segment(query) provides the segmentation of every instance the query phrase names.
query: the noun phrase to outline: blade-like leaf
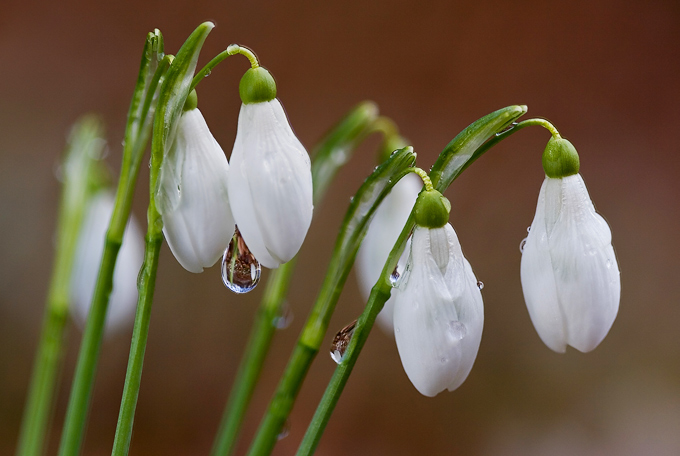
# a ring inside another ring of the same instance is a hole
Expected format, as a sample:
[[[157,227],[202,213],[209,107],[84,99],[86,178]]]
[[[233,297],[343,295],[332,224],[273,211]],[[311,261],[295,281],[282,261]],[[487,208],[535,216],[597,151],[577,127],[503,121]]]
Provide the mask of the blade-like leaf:
[[[446,146],[433,166],[429,174],[435,188],[443,193],[455,178],[470,164],[481,155],[474,154],[480,146],[490,138],[507,127],[518,118],[527,112],[527,106],[514,105],[498,110],[483,117],[472,123],[460,133]]]

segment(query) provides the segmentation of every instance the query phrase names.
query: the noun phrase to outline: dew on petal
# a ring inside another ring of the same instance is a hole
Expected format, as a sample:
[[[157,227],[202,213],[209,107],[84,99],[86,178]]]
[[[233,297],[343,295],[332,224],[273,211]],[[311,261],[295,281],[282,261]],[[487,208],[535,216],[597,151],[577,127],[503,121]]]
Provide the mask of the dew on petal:
[[[228,247],[224,252],[221,266],[222,278],[223,282],[227,288],[234,292],[239,294],[246,293],[254,289],[260,280],[261,268],[260,264],[247,247],[237,227]]]
[[[287,301],[284,301],[281,306],[279,310],[279,314],[275,317],[273,321],[273,325],[278,329],[284,329],[288,328],[293,320],[293,313]]]
[[[456,342],[461,340],[467,335],[467,330],[466,325],[459,321],[450,321],[448,324],[448,334],[447,332],[449,338],[452,342]]]
[[[522,254],[525,247],[527,240],[527,238],[525,238],[520,242],[519,249]]]
[[[606,267],[609,269],[611,269],[612,265],[612,262],[609,258],[606,263]]]
[[[527,229],[527,233],[530,233],[531,229],[531,226],[528,226]]]
[[[477,281],[477,286],[479,290],[482,290],[484,287],[484,283],[481,281]]]
[[[331,357],[338,365],[343,361],[345,353],[353,334],[356,326],[357,320],[356,320],[338,331],[333,340],[331,345],[330,352]]]

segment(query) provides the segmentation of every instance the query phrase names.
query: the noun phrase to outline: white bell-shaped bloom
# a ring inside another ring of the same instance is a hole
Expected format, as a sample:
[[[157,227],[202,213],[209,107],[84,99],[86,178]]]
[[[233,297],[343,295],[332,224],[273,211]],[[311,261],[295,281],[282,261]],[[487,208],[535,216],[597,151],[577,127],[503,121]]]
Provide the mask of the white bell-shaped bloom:
[[[412,173],[403,177],[383,200],[371,221],[364,239],[358,252],[356,262],[356,272],[360,290],[366,301],[369,296],[372,288],[378,280],[389,254],[408,219],[423,184],[418,175]],[[385,304],[377,319],[378,324],[386,333],[393,334],[393,318],[395,297],[391,296]],[[398,273],[403,273],[410,248],[410,239],[398,264]]]
[[[474,274],[470,265],[463,255],[457,236],[451,225],[447,224],[441,228],[429,229],[417,226],[412,237],[409,271],[395,291],[394,322],[396,342],[404,368],[411,382],[421,394],[432,397],[445,389],[451,391],[459,387],[469,374],[475,360],[481,340],[484,319],[482,297]]]
[[[231,166],[228,185],[229,198],[235,221],[246,244],[254,256],[264,267],[275,268],[292,259],[301,247],[311,222],[313,208],[310,160],[306,150],[292,131],[283,108],[277,99],[263,102],[242,104],[239,116],[237,133],[231,159]]]
[[[84,326],[87,319],[98,274],[104,245],[105,237],[116,199],[112,191],[101,191],[91,198],[85,210],[75,253],[71,282],[71,310],[75,320],[80,326]],[[107,332],[131,326],[137,303],[137,277],[143,261],[144,244],[142,234],[136,221],[131,216],[126,229],[122,245],[119,251],[113,275],[113,288],[110,296],[105,327]]]
[[[229,204],[227,184],[229,167],[226,157],[219,145],[212,135],[199,109],[192,109],[183,113],[179,121],[175,138],[162,163],[156,200],[164,224],[163,233],[173,254],[180,264],[188,271],[198,273],[215,264],[229,244],[234,232],[234,221]]]
[[[540,337],[547,346],[557,352],[565,352],[567,344],[583,352],[592,351],[603,339],[609,331],[618,312],[620,293],[620,274],[611,241],[611,231],[605,220],[596,213],[581,175],[576,174],[561,178],[545,178],[539,195],[536,213],[523,249],[521,264],[521,278],[524,295],[531,319]]]

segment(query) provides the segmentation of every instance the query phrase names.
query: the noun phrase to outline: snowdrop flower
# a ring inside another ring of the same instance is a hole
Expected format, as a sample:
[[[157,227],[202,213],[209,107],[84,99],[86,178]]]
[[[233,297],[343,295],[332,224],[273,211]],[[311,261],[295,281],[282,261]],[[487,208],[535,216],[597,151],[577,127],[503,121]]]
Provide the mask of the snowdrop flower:
[[[276,87],[272,76],[262,66],[248,69],[241,81],[239,91],[243,102],[239,116],[237,133],[231,159],[231,166],[228,185],[229,200],[236,224],[248,248],[264,267],[275,268],[292,259],[301,247],[311,222],[313,206],[310,160],[305,149],[293,132],[280,102],[276,98]]]
[[[422,182],[417,175],[411,173],[402,178],[392,189],[380,205],[371,222],[357,255],[356,262],[356,271],[360,290],[367,301],[372,288],[378,280],[388,256],[407,221],[417,197],[422,188]],[[386,333],[393,334],[393,318],[395,297],[393,295],[386,303],[377,318],[377,322]],[[405,253],[399,263],[398,270],[403,273],[410,245],[410,240],[405,249]]]
[[[557,352],[565,352],[567,344],[583,352],[592,351],[606,336],[618,312],[620,293],[620,274],[611,241],[611,231],[605,220],[595,210],[579,170],[578,156],[573,146],[567,140],[552,138],[545,149],[543,160],[546,177],[541,188],[535,216],[523,250],[521,265],[521,278],[524,295],[531,319],[540,337],[547,346]]]
[[[234,232],[234,223],[227,194],[227,183],[229,167],[227,160],[220,146],[212,135],[200,111],[196,108],[197,102],[194,90],[185,104],[184,111],[178,122],[176,136],[161,165],[158,194],[156,200],[164,224],[163,233],[174,256],[185,269],[191,272],[198,273],[215,264],[229,244]]]
[[[423,191],[416,202],[416,226],[412,239],[408,275],[395,291],[394,318],[395,338],[404,369],[411,382],[422,395],[433,397],[445,389],[452,391],[461,385],[471,370],[479,348],[483,326],[483,302],[476,278],[470,265],[463,255],[456,233],[448,221],[449,204],[437,191]],[[437,204],[439,208],[424,203],[426,198]]]
[[[75,253],[75,258],[71,281],[71,310],[75,320],[80,326],[84,327],[89,311],[97,277],[106,233],[115,202],[114,193],[104,189],[93,196],[86,207]],[[106,331],[110,332],[129,326],[133,321],[137,300],[137,276],[143,260],[144,247],[142,234],[136,221],[131,217],[128,224],[114,270],[113,287],[109,303],[106,321]]]

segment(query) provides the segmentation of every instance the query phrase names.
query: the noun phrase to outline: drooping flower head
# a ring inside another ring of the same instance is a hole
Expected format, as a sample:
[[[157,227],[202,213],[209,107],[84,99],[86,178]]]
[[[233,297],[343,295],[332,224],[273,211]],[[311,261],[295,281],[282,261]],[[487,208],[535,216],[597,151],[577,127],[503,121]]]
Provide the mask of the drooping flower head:
[[[579,170],[578,154],[569,141],[554,137],[548,144],[543,155],[543,163],[546,176],[540,191],[536,213],[524,246],[521,263],[521,278],[524,295],[532,322],[544,343],[555,352],[565,352],[567,344],[583,352],[591,351],[604,339],[617,315],[620,296],[620,274],[611,241],[611,231],[607,223],[595,210]]]
[[[267,70],[258,66],[248,70],[242,79],[239,88],[242,104],[238,122],[238,128],[231,159],[231,166],[228,186],[230,202],[236,224],[249,250],[264,267],[273,268],[292,259],[301,247],[311,222],[313,206],[310,159],[304,147],[294,134],[281,104],[276,98],[276,86],[273,78]]]
[[[223,151],[212,135],[198,107],[194,90],[186,102],[184,111],[179,120],[175,138],[161,165],[159,190],[156,199],[158,208],[163,220],[163,232],[170,248],[178,262],[190,272],[199,273],[205,268],[214,265],[228,246],[234,232],[234,222],[229,204],[227,185],[229,166]]]
[[[484,318],[482,296],[470,265],[463,255],[456,233],[448,222],[449,203],[437,191],[423,191],[416,202],[416,227],[413,234],[408,271],[395,291],[394,320],[395,339],[404,368],[410,380],[420,393],[431,397],[446,389],[452,391],[461,385],[468,375],[474,363],[481,339]]]

